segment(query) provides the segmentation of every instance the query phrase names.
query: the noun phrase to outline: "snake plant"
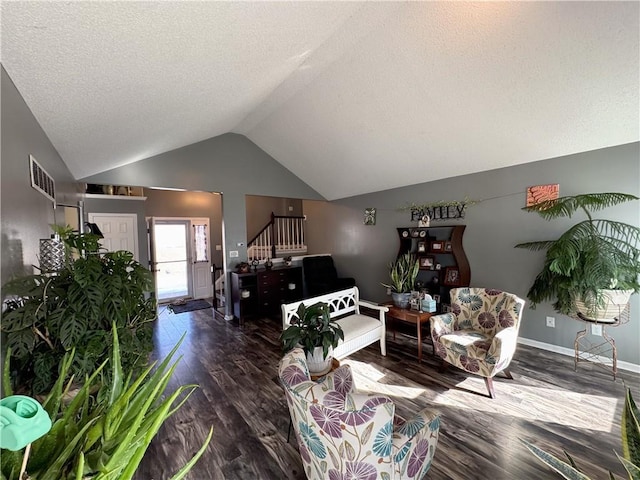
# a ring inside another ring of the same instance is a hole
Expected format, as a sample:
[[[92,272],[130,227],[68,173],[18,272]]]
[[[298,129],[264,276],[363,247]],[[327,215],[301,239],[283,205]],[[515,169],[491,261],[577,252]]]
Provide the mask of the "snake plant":
[[[390,263],[389,267],[390,283],[382,283],[383,286],[390,288],[393,293],[408,293],[415,289],[415,285],[419,270],[419,263],[416,257],[410,253],[405,253],[397,258],[394,262]]]

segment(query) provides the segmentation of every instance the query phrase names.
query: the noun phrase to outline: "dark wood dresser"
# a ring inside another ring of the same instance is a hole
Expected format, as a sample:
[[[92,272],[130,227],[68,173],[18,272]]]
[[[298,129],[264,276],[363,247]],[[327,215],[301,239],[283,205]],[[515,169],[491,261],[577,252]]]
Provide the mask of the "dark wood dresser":
[[[302,267],[278,267],[270,270],[260,269],[256,272],[244,273],[232,272],[231,279],[233,310],[234,315],[243,325],[245,318],[265,316],[280,316],[280,305],[302,299],[303,292],[302,277]]]

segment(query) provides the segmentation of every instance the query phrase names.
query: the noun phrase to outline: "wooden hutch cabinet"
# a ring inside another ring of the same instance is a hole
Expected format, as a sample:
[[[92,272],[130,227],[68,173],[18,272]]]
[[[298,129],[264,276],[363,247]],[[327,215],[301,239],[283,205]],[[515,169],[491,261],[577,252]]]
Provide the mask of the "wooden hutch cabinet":
[[[279,316],[281,304],[301,300],[303,295],[302,282],[302,267],[282,267],[269,270],[258,270],[257,272],[243,273],[231,272],[231,292],[234,315],[242,325],[246,318],[260,316]]]
[[[449,293],[451,288],[469,286],[471,275],[470,266],[463,248],[463,236],[466,226],[461,224],[452,226],[416,227],[397,228],[400,241],[399,256],[405,253],[412,253],[417,257],[420,264],[420,271],[418,279],[431,295],[439,295],[442,302],[449,303]]]

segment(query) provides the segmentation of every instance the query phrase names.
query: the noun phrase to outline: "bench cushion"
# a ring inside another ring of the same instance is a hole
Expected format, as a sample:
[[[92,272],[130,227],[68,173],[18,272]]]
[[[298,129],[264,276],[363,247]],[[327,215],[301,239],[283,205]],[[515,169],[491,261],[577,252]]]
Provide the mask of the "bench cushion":
[[[376,319],[365,315],[355,314],[340,319],[335,322],[342,327],[344,334],[344,338],[334,350],[334,358],[341,359],[375,342],[379,341],[384,342],[384,328],[382,323]],[[385,348],[382,345],[381,349]]]
[[[340,325],[344,333],[344,342],[347,342],[364,335],[376,329],[381,327],[381,323],[375,318],[359,314],[354,314],[337,320],[336,323]]]

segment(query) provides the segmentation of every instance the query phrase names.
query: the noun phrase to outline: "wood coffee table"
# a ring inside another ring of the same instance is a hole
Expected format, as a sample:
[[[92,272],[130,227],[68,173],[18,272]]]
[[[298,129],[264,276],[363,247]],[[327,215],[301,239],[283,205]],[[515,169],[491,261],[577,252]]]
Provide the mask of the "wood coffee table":
[[[415,324],[416,326],[418,349],[418,361],[422,362],[422,326],[425,322],[429,326],[432,313],[417,311],[418,310],[402,309],[392,305],[385,305],[390,309],[386,314],[387,320],[396,320],[408,323]],[[396,331],[392,328],[394,341],[395,339]],[[394,322],[390,321],[387,323],[391,326]]]

